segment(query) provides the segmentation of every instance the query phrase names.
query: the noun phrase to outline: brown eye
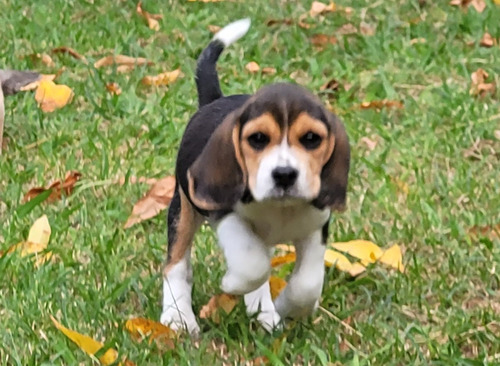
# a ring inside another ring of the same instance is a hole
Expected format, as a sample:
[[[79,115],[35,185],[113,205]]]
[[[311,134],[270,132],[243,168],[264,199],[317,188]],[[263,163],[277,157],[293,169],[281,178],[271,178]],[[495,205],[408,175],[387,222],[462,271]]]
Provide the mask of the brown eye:
[[[270,139],[266,134],[259,132],[258,132],[249,136],[247,139],[250,146],[256,150],[262,150],[269,144],[270,140]]]
[[[313,132],[310,131],[305,134],[299,139],[300,143],[308,150],[312,150],[317,148],[321,143],[323,138],[319,135]]]

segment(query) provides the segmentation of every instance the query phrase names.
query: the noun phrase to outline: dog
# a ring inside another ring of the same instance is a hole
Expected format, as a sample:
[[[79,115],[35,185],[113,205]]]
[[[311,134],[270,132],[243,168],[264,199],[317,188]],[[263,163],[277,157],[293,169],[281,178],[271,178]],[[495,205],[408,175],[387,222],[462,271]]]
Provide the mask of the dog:
[[[176,166],[176,188],[168,213],[168,254],[164,270],[162,323],[176,330],[183,329],[194,335],[201,332],[191,305],[192,275],[190,255],[193,238],[202,223],[207,220],[215,230],[227,263],[227,271],[222,279],[221,288],[224,293],[244,296],[247,314],[255,315],[264,328],[270,332],[281,326],[282,319],[306,317],[317,308],[322,290],[324,274],[324,255],[331,212],[345,208],[350,160],[350,148],[345,128],[339,119],[322,106],[321,101],[301,86],[289,83],[279,83],[265,86],[254,94],[223,96],[215,65],[223,49],[246,34],[250,26],[250,19],[244,19],[229,24],[217,33],[198,58],[196,73],[199,108],[188,123],[179,148]],[[271,270],[270,260],[274,244],[287,241],[293,243],[296,249],[296,264],[287,286],[273,303],[268,282]]]

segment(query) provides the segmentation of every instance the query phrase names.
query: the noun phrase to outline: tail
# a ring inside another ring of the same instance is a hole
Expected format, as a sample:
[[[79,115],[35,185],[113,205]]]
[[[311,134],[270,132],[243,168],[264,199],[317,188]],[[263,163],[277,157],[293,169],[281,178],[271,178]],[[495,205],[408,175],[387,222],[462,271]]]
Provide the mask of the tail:
[[[218,75],[216,69],[216,63],[223,49],[233,43],[246,34],[250,26],[250,18],[245,18],[229,24],[216,33],[209,45],[203,50],[197,61],[196,78],[197,89],[198,93],[199,107],[206,105],[223,96],[220,87]]]

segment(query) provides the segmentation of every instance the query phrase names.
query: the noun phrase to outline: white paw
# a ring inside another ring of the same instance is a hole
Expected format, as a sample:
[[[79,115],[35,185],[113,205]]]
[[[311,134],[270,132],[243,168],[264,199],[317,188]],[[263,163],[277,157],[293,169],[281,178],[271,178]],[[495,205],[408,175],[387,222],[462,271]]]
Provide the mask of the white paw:
[[[165,311],[161,315],[160,322],[165,325],[176,331],[188,331],[191,335],[195,336],[200,333],[200,328],[197,322],[194,314],[191,309],[188,311],[181,312],[180,310],[172,307]]]
[[[265,330],[271,333],[274,331],[278,331],[282,329],[281,318],[277,311],[266,311],[262,312],[261,312],[257,315],[257,319],[261,325],[262,325]]]

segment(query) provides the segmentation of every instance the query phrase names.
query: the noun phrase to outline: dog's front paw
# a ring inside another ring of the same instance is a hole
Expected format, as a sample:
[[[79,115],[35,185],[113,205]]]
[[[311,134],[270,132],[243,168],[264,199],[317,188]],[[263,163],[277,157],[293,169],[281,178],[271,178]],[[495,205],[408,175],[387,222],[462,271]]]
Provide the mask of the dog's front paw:
[[[171,308],[164,311],[163,312],[160,319],[160,322],[165,325],[176,331],[187,331],[193,336],[197,336],[200,332],[200,328],[192,311],[188,311],[182,312],[179,309]]]
[[[262,326],[265,330],[271,333],[274,331],[279,331],[282,329],[281,318],[277,311],[272,310],[274,311],[262,311],[257,315],[257,319]]]

